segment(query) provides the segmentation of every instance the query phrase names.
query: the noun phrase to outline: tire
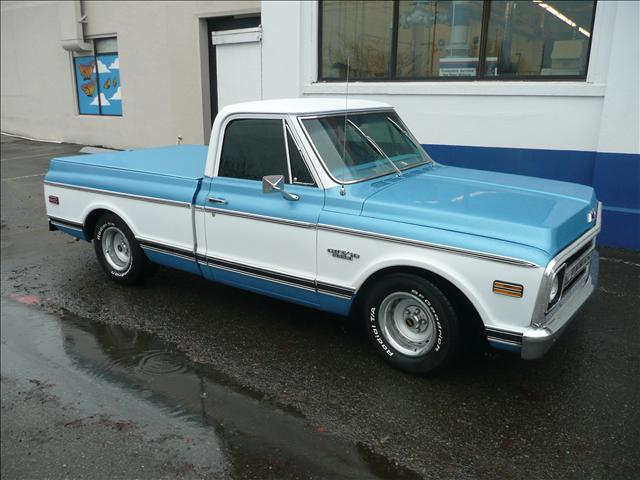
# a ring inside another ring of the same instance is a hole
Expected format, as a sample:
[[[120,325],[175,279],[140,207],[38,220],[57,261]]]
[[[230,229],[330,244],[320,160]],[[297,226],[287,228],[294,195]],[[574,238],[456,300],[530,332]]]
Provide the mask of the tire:
[[[95,251],[100,264],[111,280],[121,284],[130,285],[142,283],[156,271],[156,265],[150,262],[139,245],[131,231],[124,221],[114,214],[105,214],[96,223],[93,240]]]
[[[461,347],[461,323],[453,306],[445,294],[436,285],[418,275],[397,273],[383,278],[370,289],[363,303],[363,314],[368,336],[377,352],[391,365],[406,372],[417,373],[431,373],[446,367],[456,358]]]

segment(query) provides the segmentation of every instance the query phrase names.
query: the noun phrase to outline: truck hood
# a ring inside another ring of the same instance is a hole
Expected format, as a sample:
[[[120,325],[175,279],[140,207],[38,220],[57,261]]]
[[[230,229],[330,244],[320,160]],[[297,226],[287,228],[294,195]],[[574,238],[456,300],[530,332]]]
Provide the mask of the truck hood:
[[[588,213],[597,206],[594,190],[588,186],[536,178],[437,165],[412,171],[393,181],[379,181],[373,184],[378,190],[368,197],[363,204],[362,216],[389,220],[508,241],[533,247],[554,255],[595,224],[588,221]]]

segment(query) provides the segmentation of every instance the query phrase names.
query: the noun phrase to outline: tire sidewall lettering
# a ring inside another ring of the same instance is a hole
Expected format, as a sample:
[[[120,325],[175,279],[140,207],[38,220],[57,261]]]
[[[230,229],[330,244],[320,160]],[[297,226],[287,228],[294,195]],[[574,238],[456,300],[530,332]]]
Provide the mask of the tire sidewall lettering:
[[[402,355],[389,345],[385,337],[380,328],[378,316],[379,304],[370,307],[368,312],[370,333],[373,337],[379,348],[382,349],[387,356],[392,357],[396,354]],[[444,329],[439,315],[433,304],[425,295],[415,288],[405,290],[413,295],[421,299],[429,309],[434,318],[437,332],[436,342],[430,351],[424,354],[424,357],[434,353],[439,353],[443,348],[445,337]]]
[[[109,227],[115,227],[119,229],[128,237],[128,236],[121,226],[118,225],[112,221],[107,221],[102,224],[99,228],[95,236],[95,240],[99,243],[99,246],[102,257],[101,261],[107,266],[110,275],[117,277],[123,277],[127,276],[133,267],[135,261],[134,252],[131,248],[131,260],[126,270],[122,272],[117,271],[111,268],[105,257],[105,253],[102,249],[102,236],[105,230]]]

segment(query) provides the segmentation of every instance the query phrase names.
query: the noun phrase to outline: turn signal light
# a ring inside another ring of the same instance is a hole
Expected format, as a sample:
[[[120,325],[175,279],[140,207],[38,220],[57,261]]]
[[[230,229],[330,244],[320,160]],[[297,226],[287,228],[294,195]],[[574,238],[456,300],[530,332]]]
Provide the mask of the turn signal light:
[[[493,286],[493,292],[497,294],[503,295],[520,298],[523,297],[523,293],[524,289],[523,285],[501,281],[494,281]]]

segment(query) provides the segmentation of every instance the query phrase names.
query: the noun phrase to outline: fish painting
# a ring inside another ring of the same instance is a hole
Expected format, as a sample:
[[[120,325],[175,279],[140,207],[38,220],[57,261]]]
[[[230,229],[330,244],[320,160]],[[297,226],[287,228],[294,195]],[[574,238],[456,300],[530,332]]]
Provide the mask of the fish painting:
[[[81,87],[82,91],[89,97],[93,97],[95,90],[96,84],[95,80],[94,82],[87,82],[82,84]]]
[[[84,80],[89,80],[91,77],[94,71],[95,67],[95,62],[90,62],[92,63],[84,64],[78,64],[79,69],[81,75]]]

